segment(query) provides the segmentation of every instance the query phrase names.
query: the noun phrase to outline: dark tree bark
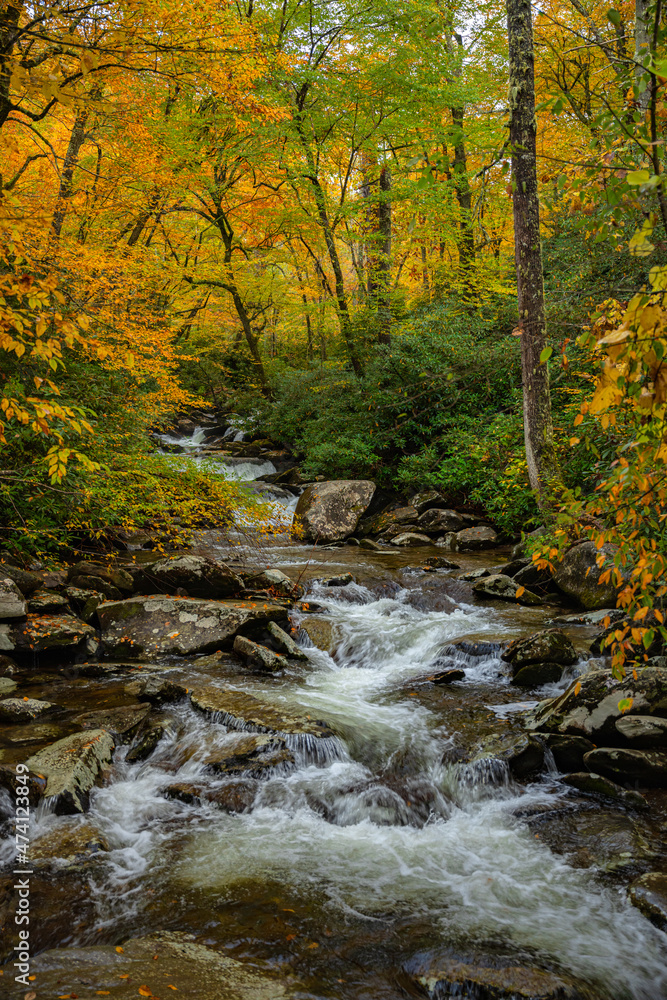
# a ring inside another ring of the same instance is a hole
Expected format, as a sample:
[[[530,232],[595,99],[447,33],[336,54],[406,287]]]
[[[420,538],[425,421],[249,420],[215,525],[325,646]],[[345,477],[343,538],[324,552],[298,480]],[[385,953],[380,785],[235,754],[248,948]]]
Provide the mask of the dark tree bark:
[[[512,150],[512,176],[516,266],[518,293],[519,326],[521,330],[524,428],[526,456],[530,483],[542,508],[547,508],[561,481],[554,446],[548,366],[539,359],[546,345],[546,326],[537,180],[533,33],[530,0],[506,0],[509,44],[510,72],[509,90],[510,112],[510,142]]]
[[[472,210],[472,195],[468,177],[467,158],[465,147],[463,126],[464,120],[464,106],[450,108],[452,118],[454,151],[453,172],[454,185],[460,212],[459,230],[457,242],[459,257],[459,266],[464,293],[470,298],[474,292],[474,277],[475,249]]]
[[[55,237],[59,239],[68,204],[73,192],[73,179],[81,148],[86,138],[86,125],[89,113],[88,109],[84,104],[77,112],[63,163],[63,168],[61,174],[58,201],[53,215],[51,227]]]

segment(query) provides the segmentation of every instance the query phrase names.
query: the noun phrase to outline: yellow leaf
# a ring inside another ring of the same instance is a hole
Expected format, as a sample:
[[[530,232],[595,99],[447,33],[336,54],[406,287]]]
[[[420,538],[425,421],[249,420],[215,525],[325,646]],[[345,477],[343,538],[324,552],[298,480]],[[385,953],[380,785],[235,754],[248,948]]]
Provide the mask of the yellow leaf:
[[[120,946],[116,946],[115,951],[120,954],[124,952],[124,949]]]
[[[517,598],[521,597],[524,593],[525,591],[525,587],[523,586],[519,586],[521,587],[518,587],[515,593],[515,597]]]
[[[149,997],[153,996],[151,989],[145,985],[140,986],[138,991],[140,996]]]

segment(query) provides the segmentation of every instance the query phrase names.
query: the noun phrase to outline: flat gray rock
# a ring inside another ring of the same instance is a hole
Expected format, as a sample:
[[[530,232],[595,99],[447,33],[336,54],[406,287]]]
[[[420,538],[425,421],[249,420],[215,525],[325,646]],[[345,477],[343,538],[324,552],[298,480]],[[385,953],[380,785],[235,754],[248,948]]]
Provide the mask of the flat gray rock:
[[[615,721],[615,727],[618,733],[635,749],[667,748],[667,719],[648,716],[624,716]]]
[[[233,650],[250,666],[266,672],[274,672],[284,669],[287,664],[284,657],[262,645],[242,636],[237,636],[234,641]]]
[[[190,692],[190,699],[193,707],[209,715],[215,716],[226,725],[233,729],[264,733],[300,735],[307,735],[319,738],[331,737],[333,733],[325,723],[302,715],[294,715],[284,711],[241,691],[210,685],[194,689]]]
[[[341,541],[354,532],[375,491],[375,484],[371,481],[338,480],[320,483],[316,483],[306,488],[299,499],[295,513],[295,522],[302,527],[305,539],[322,543]]]
[[[27,610],[26,601],[23,594],[17,585],[11,578],[2,576],[0,567],[0,621],[6,621],[24,617]]]
[[[269,621],[286,621],[286,611],[282,606],[264,601],[208,601],[190,598],[156,597],[135,597],[127,600],[102,604],[96,611],[102,628],[102,638],[105,649],[112,655],[140,659],[172,654],[184,656],[199,653],[211,653],[221,648],[231,648],[235,636],[265,627]]]
[[[52,703],[38,699],[13,697],[0,700],[0,722],[22,724],[44,715],[54,707]]]

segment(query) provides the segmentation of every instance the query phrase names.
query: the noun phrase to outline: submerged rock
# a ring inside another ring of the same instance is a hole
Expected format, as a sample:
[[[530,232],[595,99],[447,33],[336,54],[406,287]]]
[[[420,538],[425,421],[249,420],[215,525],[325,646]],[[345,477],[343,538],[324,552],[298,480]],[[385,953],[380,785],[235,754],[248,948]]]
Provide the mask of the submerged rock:
[[[52,744],[28,759],[26,763],[32,773],[47,778],[43,796],[55,799],[55,812],[61,814],[66,813],[83,812],[87,809],[89,793],[98,779],[103,767],[111,761],[114,747],[114,737],[106,730],[99,729],[76,733]]]
[[[667,787],[667,753],[643,750],[619,748],[603,748],[595,748],[584,756],[585,766],[591,770],[617,781],[635,783],[645,787]]]
[[[597,559],[600,553],[593,541],[585,541],[571,547],[564,555],[562,560],[557,566],[553,579],[560,590],[586,610],[601,609],[616,603],[617,588],[610,582],[601,585],[599,581],[603,570],[597,566]],[[613,554],[607,546],[601,550],[609,556]]]
[[[90,983],[94,984],[94,992],[108,992],[118,1000],[135,1000],[138,995],[161,997],[172,995],[199,1000],[256,1000],[282,1000],[294,996],[304,996],[293,981],[284,974],[280,979],[274,974],[264,973],[195,942],[194,935],[177,932],[160,932],[147,937],[131,939],[124,942],[120,951],[112,945],[62,948],[44,952],[31,960],[31,972],[37,976],[36,984],[40,996],[47,997],[74,995],[83,997],[91,994]]]
[[[75,820],[61,820],[57,826],[30,843],[29,858],[32,864],[57,862],[60,866],[64,862],[68,867],[77,866],[88,862],[93,858],[101,860],[109,849],[108,841],[91,822]]]
[[[645,916],[661,930],[667,930],[667,872],[648,872],[634,881],[629,888],[629,899]]]
[[[113,735],[118,743],[127,743],[133,736],[150,711],[150,705],[130,705],[116,708],[106,709],[83,713],[75,717],[73,721],[84,729],[104,729]]]
[[[529,729],[584,736],[597,742],[604,737],[610,737],[614,742],[618,741],[618,733],[614,723],[624,715],[650,715],[667,716],[667,672],[657,667],[648,667],[639,673],[637,679],[627,676],[621,681],[614,678],[610,670],[597,670],[584,674],[559,697],[546,700],[540,704],[527,724]],[[619,707],[619,702],[632,698],[631,707],[624,713]]]
[[[153,563],[141,573],[140,581],[147,593],[160,593],[171,594],[184,589],[189,596],[194,598],[215,599],[224,598],[237,594],[243,587],[243,580],[224,563],[212,560],[202,556],[188,554],[169,557]]]
[[[334,652],[336,641],[336,636],[335,627],[332,621],[328,618],[312,615],[300,623],[300,628],[308,637],[314,646],[319,649],[330,654]]]
[[[562,664],[551,662],[543,662],[530,664],[518,670],[514,675],[511,681],[511,685],[526,687],[537,687],[545,684],[558,682],[562,678],[563,668]]]
[[[127,763],[131,764],[142,762],[150,757],[164,735],[165,735],[166,729],[164,725],[159,723],[152,726],[143,733],[128,752],[125,759]]]
[[[234,640],[233,649],[248,665],[263,671],[272,672],[283,670],[287,664],[284,657],[253,641],[238,635]]]
[[[27,610],[26,601],[23,594],[14,581],[10,577],[1,577],[1,566],[0,569],[0,621],[6,621],[24,617]]]
[[[135,597],[125,601],[104,603],[97,612],[101,627],[104,646],[108,653],[136,658],[169,654],[184,655],[213,652],[220,648],[231,648],[235,635],[252,633],[264,627],[272,620],[286,621],[286,610],[279,605],[260,601],[207,601],[193,598]]]
[[[583,759],[585,754],[594,749],[594,744],[589,740],[580,736],[572,736],[553,734],[547,734],[543,737],[547,746],[552,753],[557,767],[563,773],[576,772],[581,772],[585,769]]]
[[[295,513],[295,521],[302,525],[305,539],[324,543],[343,540],[354,532],[362,515],[367,508],[375,491],[375,484],[370,481],[339,480],[313,484],[306,489],[299,499]]]
[[[382,545],[375,541],[371,539],[367,538],[362,538],[359,542],[359,546],[368,550],[375,551],[386,551]]]
[[[477,526],[458,531],[456,536],[458,549],[462,551],[483,549],[496,546],[498,543],[498,537],[496,532],[489,526]]]
[[[431,1000],[447,1000],[452,997],[471,998],[478,1000],[588,1000],[587,994],[580,992],[577,986],[555,974],[525,965],[484,966],[448,960],[442,960],[426,974],[418,977],[418,982],[426,991]]]

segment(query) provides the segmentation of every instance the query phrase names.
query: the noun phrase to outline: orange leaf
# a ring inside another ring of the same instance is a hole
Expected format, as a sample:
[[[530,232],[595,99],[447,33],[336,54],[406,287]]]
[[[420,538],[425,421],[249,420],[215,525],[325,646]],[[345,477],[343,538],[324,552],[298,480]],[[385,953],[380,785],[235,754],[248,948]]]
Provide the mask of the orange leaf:
[[[525,587],[523,586],[519,586],[521,587],[518,587],[515,593],[515,597],[518,598],[522,596],[525,592]]]
[[[581,682],[577,681],[574,688],[574,692],[575,696],[579,695],[579,694],[581,690]]]
[[[145,985],[140,986],[138,991],[141,996],[148,997],[152,997],[152,990]]]
[[[171,984],[167,984],[167,988],[169,988],[175,991],[178,991],[176,987]]]
[[[120,954],[124,952],[124,949],[120,946],[116,946],[115,951]]]

